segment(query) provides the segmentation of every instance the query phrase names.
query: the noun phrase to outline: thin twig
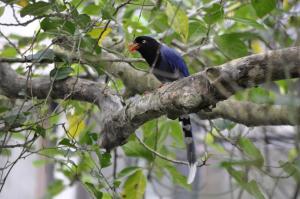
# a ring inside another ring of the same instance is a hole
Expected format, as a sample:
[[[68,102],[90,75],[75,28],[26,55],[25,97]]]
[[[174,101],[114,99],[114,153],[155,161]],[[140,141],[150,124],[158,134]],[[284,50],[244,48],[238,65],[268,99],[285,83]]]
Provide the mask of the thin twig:
[[[29,59],[25,57],[26,58],[0,58],[0,63],[54,63],[54,62],[58,63],[60,61],[58,60],[53,60],[33,59]],[[99,61],[108,62],[123,62],[127,63],[138,62],[145,62],[144,59],[140,58],[102,58],[104,59],[99,59]],[[73,57],[75,58],[70,61],[74,62],[78,62],[78,58]],[[83,64],[88,64],[87,61],[81,60],[80,62]]]
[[[141,138],[139,138],[139,137],[135,132],[135,135],[138,141],[148,150],[154,154],[158,157],[167,161],[177,164],[189,165],[189,163],[185,161],[182,161],[169,158],[159,153],[151,148],[143,142]],[[201,167],[205,165],[206,165],[207,158],[206,160],[205,158],[205,160],[201,162],[203,163],[198,163],[197,167]]]
[[[29,143],[34,142],[37,138],[38,137],[35,133],[33,137],[33,138],[27,141],[22,144],[8,145],[1,146],[1,148],[13,148],[22,147],[26,147]],[[32,130],[31,128],[30,130]]]
[[[104,33],[107,29],[111,21],[111,19],[109,19],[105,25],[104,29],[103,30],[100,34],[98,38],[97,37],[97,42],[96,42],[92,51],[93,53],[96,48],[98,44]],[[125,6],[131,2],[129,1],[133,1],[131,0],[127,0],[127,1],[121,4],[117,7],[115,11],[112,15],[113,16],[115,16],[121,8]]]
[[[4,34],[0,29],[0,34],[12,47],[16,50],[18,54],[22,55],[22,54],[15,44],[5,35]]]

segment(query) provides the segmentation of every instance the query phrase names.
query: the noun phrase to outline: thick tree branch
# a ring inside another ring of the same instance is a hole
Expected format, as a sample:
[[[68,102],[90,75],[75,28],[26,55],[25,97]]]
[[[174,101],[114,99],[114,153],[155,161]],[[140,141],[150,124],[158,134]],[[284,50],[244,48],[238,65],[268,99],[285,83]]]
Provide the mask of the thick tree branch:
[[[44,52],[43,54],[48,56],[40,56],[36,55],[32,56],[31,55],[23,58],[0,58],[0,63],[52,63],[61,61],[66,59],[70,61],[69,62],[85,64],[96,67],[99,67],[99,64],[106,71],[112,75],[116,77],[121,79],[126,87],[128,93],[126,94],[129,96],[151,90],[158,87],[161,83],[151,74],[143,71],[137,70],[129,64],[136,62],[144,62],[144,59],[125,58],[121,58],[117,56],[112,53],[104,52],[98,57],[82,52],[78,55],[79,54],[70,54],[65,51],[58,51],[48,50],[48,52]],[[58,45],[63,46],[63,43]],[[58,43],[57,41],[54,43]]]
[[[112,62],[114,63],[104,62],[103,65],[104,69],[116,77],[122,79],[127,91],[133,94],[138,93],[142,93],[146,91],[152,90],[156,88],[161,84],[152,74],[137,70],[131,66],[127,63],[123,62]],[[102,53],[102,58],[111,59],[115,59],[118,57],[117,56],[111,53]]]
[[[277,105],[257,104],[250,102],[246,102],[231,100],[224,100],[226,101],[218,102],[216,106],[211,112],[201,111],[198,112],[198,116],[202,119],[208,119],[225,118],[232,121],[243,124],[247,126],[275,125],[293,125],[300,124],[300,117],[299,113],[300,111],[300,107],[292,107]]]
[[[46,99],[48,96],[54,99],[72,99],[94,103],[99,105],[101,108],[109,110],[113,107],[122,107],[120,99],[114,92],[107,88],[105,84],[100,83],[73,77],[62,80],[56,81],[51,80],[50,77],[29,78],[19,75],[13,70],[11,69],[9,65],[4,63],[0,63],[0,94],[4,95],[11,98],[25,98],[25,96],[31,97],[35,97],[39,99]]]
[[[236,92],[240,90],[252,87],[264,82],[272,81],[289,78],[300,77],[300,47],[287,48],[287,49],[272,51],[262,54],[253,55],[235,60],[217,67],[212,67],[191,76],[169,84],[147,95],[141,96],[127,102],[126,106],[103,120],[103,140],[102,145],[104,148],[111,149],[124,143],[130,134],[134,132],[137,128],[145,122],[160,116],[166,114],[171,118],[175,118],[184,113],[198,112],[200,110],[208,110],[214,107],[218,102],[226,99]]]

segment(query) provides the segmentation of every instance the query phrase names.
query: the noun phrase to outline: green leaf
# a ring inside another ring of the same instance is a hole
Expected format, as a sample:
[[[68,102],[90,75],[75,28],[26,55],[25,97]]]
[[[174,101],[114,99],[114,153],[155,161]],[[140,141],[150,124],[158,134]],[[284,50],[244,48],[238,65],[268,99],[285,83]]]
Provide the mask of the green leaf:
[[[50,194],[50,196],[54,196],[59,194],[64,188],[64,185],[62,180],[55,180],[55,181],[51,183],[48,187],[48,194]]]
[[[285,162],[284,164],[281,160],[280,162],[281,166],[285,172],[289,175],[293,177],[296,182],[300,182],[300,170],[299,166],[296,165],[296,164],[289,162]]]
[[[1,57],[9,57],[11,58],[16,56],[17,54],[17,52],[15,48],[11,47],[6,47],[0,51],[2,52],[0,53]]]
[[[139,170],[135,172],[135,173],[128,177],[129,178],[125,181],[122,193],[122,198],[125,199],[142,199],[144,195],[146,188],[147,179],[146,178],[144,175],[142,170]]]
[[[264,195],[261,192],[256,182],[257,181],[252,180],[251,181],[247,183],[245,188],[247,192],[254,196],[257,199],[265,199]]]
[[[219,152],[221,153],[225,153],[225,150],[222,144],[216,142],[215,144],[214,138],[215,140],[213,133],[209,132],[210,133],[207,133],[204,139],[205,143],[209,146],[213,148]],[[215,130],[214,128],[213,130]]]
[[[46,31],[51,31],[56,30],[56,31],[60,30],[64,30],[67,33],[71,33],[69,34],[73,35],[76,29],[76,25],[73,22],[64,20],[57,18],[52,18],[46,17],[41,23],[40,25],[43,30]],[[85,25],[87,25],[86,23]]]
[[[110,166],[112,164],[111,161],[111,154],[109,153],[105,153],[101,155],[100,160],[100,164],[102,168],[104,168]]]
[[[74,18],[78,17],[79,13],[76,7],[77,7],[77,4],[78,6],[80,2],[79,1],[74,4],[73,5],[75,6],[72,6],[71,13],[72,17]]]
[[[119,188],[122,182],[121,181],[116,179],[117,180],[114,180],[113,184],[115,188]]]
[[[36,160],[35,160],[32,162],[33,166],[38,168],[39,167],[45,166],[48,162],[49,164],[49,160],[47,159],[38,159]]]
[[[120,171],[117,176],[118,179],[122,178],[126,176],[131,175],[138,170],[142,168],[134,166],[133,166],[131,167],[127,167]]]
[[[64,24],[62,28],[64,30],[72,35],[75,33],[76,27],[74,23],[69,21],[65,21],[67,22],[64,22]]]
[[[151,120],[153,121],[149,121],[142,126],[143,133],[144,137],[144,141],[146,145],[152,148],[155,148],[156,145],[156,151],[160,152],[161,147],[164,146],[164,142],[170,132],[172,132],[174,125],[172,125],[172,123],[179,126],[179,125],[178,122],[169,120],[164,121],[161,125],[159,121],[160,120]],[[179,127],[179,130],[182,137],[182,134]]]
[[[136,141],[129,141],[129,142],[122,146],[122,147],[124,151],[127,156],[136,157],[142,157],[148,160],[153,160],[153,156],[152,153],[139,143]]]
[[[247,181],[247,177],[245,173],[246,172],[236,170],[231,167],[228,167],[227,170],[230,175],[236,180],[238,184],[250,194],[254,196],[255,198],[260,199],[264,199],[264,195],[261,192],[257,184],[254,180],[252,180],[249,182]]]
[[[83,133],[80,133],[84,135],[80,135],[79,143],[82,144],[92,145],[95,140],[95,143],[98,139],[98,135],[97,133],[93,133],[88,131],[86,132],[81,132]]]
[[[45,138],[46,133],[46,129],[39,125],[38,124],[35,128],[35,132],[40,135],[44,138]]]
[[[235,35],[231,34],[223,34],[225,35],[216,36],[214,39],[214,40],[218,47],[221,51],[223,53],[228,57],[233,59],[245,56],[248,54],[247,46]]]
[[[264,162],[264,159],[259,149],[248,139],[243,137],[244,138],[240,138],[237,144],[250,159],[254,162],[255,166],[259,167],[259,168],[263,166]]]
[[[238,7],[237,8],[234,12],[234,17],[245,18],[256,20],[257,18],[256,12],[252,5],[250,4],[243,4]]]
[[[67,8],[66,4],[62,1],[54,1],[55,3],[55,9],[60,12],[62,12],[66,10]],[[71,10],[75,9],[73,7],[72,6]]]
[[[276,0],[251,0],[251,3],[255,10],[258,17],[260,17],[260,18],[264,16],[270,12],[274,9],[276,8]]]
[[[33,4],[29,4],[20,11],[21,18],[22,17],[23,17],[27,15],[32,15],[36,16],[44,14],[50,9],[52,5],[49,3],[42,1],[38,1],[40,2],[37,2]]]
[[[280,94],[285,95],[289,94],[288,93],[289,87],[290,86],[289,81],[285,80],[281,80],[274,82],[278,85],[280,93]]]
[[[89,51],[91,51],[89,50],[95,48],[94,51],[98,56],[101,52],[102,51],[100,46],[98,45],[95,46],[95,43],[99,42],[95,39],[91,38],[92,37],[88,34],[85,36],[84,36],[80,43],[80,47],[85,49]],[[105,38],[102,35],[101,39]],[[87,55],[91,55],[93,54],[89,54]],[[109,27],[108,29],[110,29]]]
[[[101,11],[101,7],[96,5],[92,3],[88,5],[83,9],[83,13],[89,15],[95,15],[95,16],[99,15]]]
[[[52,78],[55,78],[55,80],[60,80],[65,79],[70,76],[70,74],[74,71],[73,68],[69,67],[62,67],[60,68],[53,68],[55,69],[51,70],[50,75]]]
[[[274,103],[277,99],[274,93],[271,91],[267,89],[260,87],[256,87],[258,88],[253,88],[249,90],[248,90],[247,94],[249,99],[247,100],[250,100],[256,103],[261,104],[270,104]]]
[[[109,194],[111,193],[103,193],[103,195],[102,199],[115,199]]]
[[[1,154],[1,156],[5,156],[10,157],[11,155],[12,154],[10,149],[4,149],[6,148],[2,149]]]
[[[95,161],[91,158],[90,154],[88,154],[87,152],[82,154],[82,159],[81,159],[79,164],[78,165],[77,170],[78,168],[78,172],[90,172],[92,168],[94,168],[95,167],[94,162]]]
[[[216,3],[213,4],[209,7],[203,9],[207,12],[206,13],[204,17],[204,21],[208,24],[213,24],[222,19],[223,19],[224,15],[224,11],[222,6],[220,4]]]
[[[153,11],[151,12],[154,13],[150,16],[155,18],[150,22],[149,27],[150,27],[157,31],[158,32],[162,32],[169,28],[168,22],[168,18],[166,14],[161,12]]]
[[[288,153],[288,159],[289,161],[293,161],[297,158],[299,154],[298,155],[298,150],[295,148],[291,148]]]
[[[237,22],[242,23],[246,25],[248,25],[258,29],[265,29],[264,25],[263,25],[259,23],[253,19],[245,18],[237,17],[233,17],[231,18],[227,18],[233,20]]]
[[[112,3],[111,2],[107,2],[101,10],[103,20],[104,19],[111,19],[113,18],[113,14],[115,10],[115,8],[114,8]]]
[[[55,30],[60,26],[62,21],[60,20],[55,20],[49,18],[49,17],[45,17],[47,18],[44,18],[40,24],[41,27],[44,31]]]
[[[183,40],[184,41],[186,42],[187,41],[189,28],[188,18],[185,12],[178,6],[173,6],[171,3],[167,2],[166,13],[166,14],[168,17],[168,22],[172,29],[180,35]]]
[[[197,39],[199,39],[199,37],[205,37],[207,33],[208,29],[206,23],[204,21],[196,19],[192,19],[194,20],[190,20],[189,25],[189,40],[193,41]]]
[[[170,165],[166,167],[166,168],[170,174],[172,178],[174,185],[178,185],[177,184],[187,189],[187,190],[191,190],[191,185],[187,184],[187,178],[178,171],[174,165]]]
[[[5,10],[5,6],[1,6],[0,9],[0,18],[2,16]]]
[[[159,136],[161,133],[166,128],[167,128],[168,132],[164,134],[167,136],[168,135],[171,135],[174,140],[172,144],[179,148],[184,148],[185,146],[183,136],[182,128],[179,122],[177,121],[171,120],[167,120],[169,121],[166,121],[162,124],[160,129],[159,130]],[[160,145],[160,147],[165,145],[164,144],[162,141]]]
[[[103,195],[103,193],[99,191],[99,187],[98,189],[94,184],[87,182],[84,183],[90,192],[94,195],[96,199],[102,199]]]
[[[75,148],[74,144],[70,142],[70,140],[66,138],[62,139],[58,144],[59,145],[64,145],[70,147]]]
[[[231,160],[227,161],[222,161],[220,165],[222,167],[226,167],[224,168],[235,166],[247,166],[249,167],[251,165],[253,165],[253,163],[256,163],[251,160]]]
[[[239,171],[232,168],[233,167],[230,167],[226,168],[229,174],[236,180],[239,185],[243,187],[247,182],[247,180],[245,172]]]
[[[90,137],[93,141],[97,141],[98,139],[98,134],[94,132],[95,133],[91,132],[88,132],[88,133]]]
[[[0,110],[0,114],[5,112],[9,110],[11,109],[7,107],[2,106],[4,107],[2,107],[1,105]]]
[[[172,181],[174,185],[178,185],[188,190],[191,190],[191,185],[187,184],[187,178],[180,172],[177,169],[174,165],[167,161],[160,159],[156,159],[155,162],[155,172],[157,177],[162,177],[164,174],[165,169],[170,175],[172,179]]]
[[[39,154],[49,157],[62,156],[64,156],[64,154],[63,150],[56,148],[46,148],[41,150],[40,149]]]
[[[78,24],[81,28],[85,28],[86,27],[90,24],[91,20],[90,16],[86,14],[81,14],[77,17],[75,18],[77,19],[75,19]]]

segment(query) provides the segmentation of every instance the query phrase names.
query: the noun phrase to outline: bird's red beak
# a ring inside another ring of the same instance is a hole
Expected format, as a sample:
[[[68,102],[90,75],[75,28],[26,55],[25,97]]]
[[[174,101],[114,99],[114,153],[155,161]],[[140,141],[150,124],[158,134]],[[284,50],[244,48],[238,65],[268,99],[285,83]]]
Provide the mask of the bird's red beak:
[[[130,52],[134,52],[139,49],[140,45],[137,43],[132,43],[128,45],[128,48]]]

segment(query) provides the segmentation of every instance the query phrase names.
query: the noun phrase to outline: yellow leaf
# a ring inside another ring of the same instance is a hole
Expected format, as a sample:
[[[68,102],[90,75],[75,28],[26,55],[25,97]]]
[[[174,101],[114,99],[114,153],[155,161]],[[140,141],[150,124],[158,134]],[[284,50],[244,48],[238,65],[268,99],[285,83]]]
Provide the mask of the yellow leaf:
[[[289,150],[288,154],[288,158],[290,161],[294,161],[298,156],[298,153],[296,149],[294,148],[293,148]]]
[[[211,135],[213,134],[207,133],[205,137],[205,143],[209,144],[213,144],[214,142],[214,137]]]
[[[75,115],[68,114],[67,116],[68,124],[69,122],[68,136],[73,139],[79,136],[81,132],[85,129],[85,123],[81,115],[79,115],[73,114]]]
[[[28,4],[28,0],[19,0],[16,4],[22,7],[26,7]]]
[[[104,40],[111,31],[113,29],[109,28],[105,28],[107,29],[101,28],[95,28],[93,29],[88,33],[93,39],[99,39],[99,42],[98,40],[98,44],[100,47],[103,40]],[[100,39],[99,38],[101,34],[101,38]]]
[[[142,199],[144,195],[146,188],[147,180],[142,170],[137,170],[135,173],[128,177],[124,184],[124,186],[122,194],[122,199]]]
[[[251,43],[251,47],[253,52],[256,53],[260,53],[264,51],[262,45],[262,43],[258,40],[252,40]]]
[[[289,0],[283,0],[283,9],[286,11],[290,9]]]

